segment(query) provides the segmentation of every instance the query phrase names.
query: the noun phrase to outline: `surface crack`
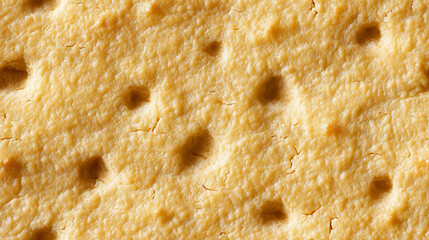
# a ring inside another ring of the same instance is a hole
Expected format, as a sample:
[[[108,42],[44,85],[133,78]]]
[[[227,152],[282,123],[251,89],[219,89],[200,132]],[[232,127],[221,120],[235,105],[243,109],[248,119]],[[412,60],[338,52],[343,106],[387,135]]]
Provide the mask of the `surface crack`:
[[[315,0],[312,0],[311,3],[311,5],[310,10],[314,12],[316,16],[318,13],[318,11],[316,9],[316,5],[314,1]]]
[[[212,191],[218,191],[218,190],[206,187],[203,183],[202,185],[205,190]]]
[[[339,218],[335,217],[330,219],[329,228],[329,233],[330,235],[333,229],[332,222],[332,221]]]
[[[22,141],[22,139],[17,139],[10,137],[3,137],[5,138],[0,138],[0,141],[10,140],[13,141]]]
[[[303,213],[303,215],[310,216],[311,216],[322,207],[318,207],[318,208],[308,213]]]
[[[289,159],[290,163],[290,169],[288,170],[291,170],[286,173],[288,174],[292,174],[296,171],[293,168],[293,161],[296,156],[300,155],[301,151],[300,153],[294,145],[293,149],[294,147],[295,154]]]

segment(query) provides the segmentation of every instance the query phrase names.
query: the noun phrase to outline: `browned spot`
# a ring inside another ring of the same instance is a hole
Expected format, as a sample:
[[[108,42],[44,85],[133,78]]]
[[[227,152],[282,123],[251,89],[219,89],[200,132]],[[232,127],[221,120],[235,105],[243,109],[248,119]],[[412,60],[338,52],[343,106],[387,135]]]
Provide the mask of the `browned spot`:
[[[125,105],[130,109],[135,109],[141,106],[144,102],[149,102],[150,96],[150,92],[148,88],[141,86],[135,86],[129,88],[125,95]]]
[[[262,81],[257,90],[257,97],[260,103],[263,104],[267,104],[281,99],[283,95],[283,82],[281,77],[279,76],[272,75]]]
[[[374,41],[378,41],[381,37],[381,33],[378,24],[371,24],[373,25],[366,26],[357,31],[356,36],[356,40],[359,45],[365,45],[369,43]]]
[[[385,176],[377,176],[371,181],[369,192],[370,190],[370,196],[374,199],[379,199],[383,197],[391,191],[392,187],[392,182],[389,177]]]
[[[261,207],[260,211],[260,215],[261,219],[264,224],[267,224],[280,221],[284,221],[287,217],[284,207],[283,203],[280,201],[266,201]]]
[[[35,231],[34,232],[31,237],[30,239],[33,240],[53,240],[57,239],[57,235],[56,234],[53,230],[52,228],[43,228]]]
[[[79,171],[79,178],[83,181],[92,185],[93,185],[97,182],[96,181],[103,177],[107,174],[107,168],[102,158],[97,156],[97,157],[90,158],[88,159],[80,166]]]
[[[181,157],[182,159],[182,170],[186,168],[190,167],[195,164],[200,159],[207,159],[211,149],[214,141],[213,138],[207,130],[202,130],[196,134],[191,136],[187,139],[182,147]]]
[[[204,52],[205,52],[211,56],[215,56],[216,55],[220,52],[222,44],[218,41],[213,41],[211,42],[204,48]]]
[[[0,68],[0,89],[11,88],[17,89],[23,86],[24,83],[28,76],[27,69],[25,62],[23,59],[21,59],[7,63],[4,67]]]

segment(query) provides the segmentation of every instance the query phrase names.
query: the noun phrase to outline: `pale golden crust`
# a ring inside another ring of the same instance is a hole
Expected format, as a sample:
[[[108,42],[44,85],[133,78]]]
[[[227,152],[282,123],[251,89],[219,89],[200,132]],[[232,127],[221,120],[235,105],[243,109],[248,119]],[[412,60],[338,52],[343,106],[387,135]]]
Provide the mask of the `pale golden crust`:
[[[428,141],[429,38],[427,5],[419,1],[151,1],[5,0],[0,3],[0,214],[0,235],[2,239],[232,239],[395,239],[428,237]]]

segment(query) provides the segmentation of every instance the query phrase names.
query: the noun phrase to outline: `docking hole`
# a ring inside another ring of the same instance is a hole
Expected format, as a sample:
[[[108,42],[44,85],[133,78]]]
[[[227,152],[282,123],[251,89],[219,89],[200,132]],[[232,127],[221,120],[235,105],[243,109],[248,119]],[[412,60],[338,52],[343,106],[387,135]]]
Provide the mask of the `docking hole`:
[[[359,45],[366,45],[372,42],[378,41],[381,37],[381,33],[378,24],[374,24],[367,26],[363,27],[357,31],[356,36],[356,40]]]
[[[27,67],[24,60],[20,59],[21,60],[12,61],[6,64],[1,68],[0,69],[0,90],[8,88],[17,89],[22,88],[28,76]]]
[[[284,207],[283,203],[280,201],[266,201],[261,207],[260,211],[260,215],[261,219],[264,224],[269,224],[275,222],[277,222],[286,220],[287,216]]]

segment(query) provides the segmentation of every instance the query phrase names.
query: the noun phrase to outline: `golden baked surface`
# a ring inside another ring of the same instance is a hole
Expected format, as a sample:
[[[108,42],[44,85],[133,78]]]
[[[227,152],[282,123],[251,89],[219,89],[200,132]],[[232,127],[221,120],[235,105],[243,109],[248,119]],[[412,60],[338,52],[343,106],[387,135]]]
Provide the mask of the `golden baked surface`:
[[[9,239],[349,239],[429,239],[429,124],[429,5],[423,1],[389,0],[382,1],[260,0],[247,1],[177,0],[139,1],[127,0],[1,0],[0,5],[0,239]]]

